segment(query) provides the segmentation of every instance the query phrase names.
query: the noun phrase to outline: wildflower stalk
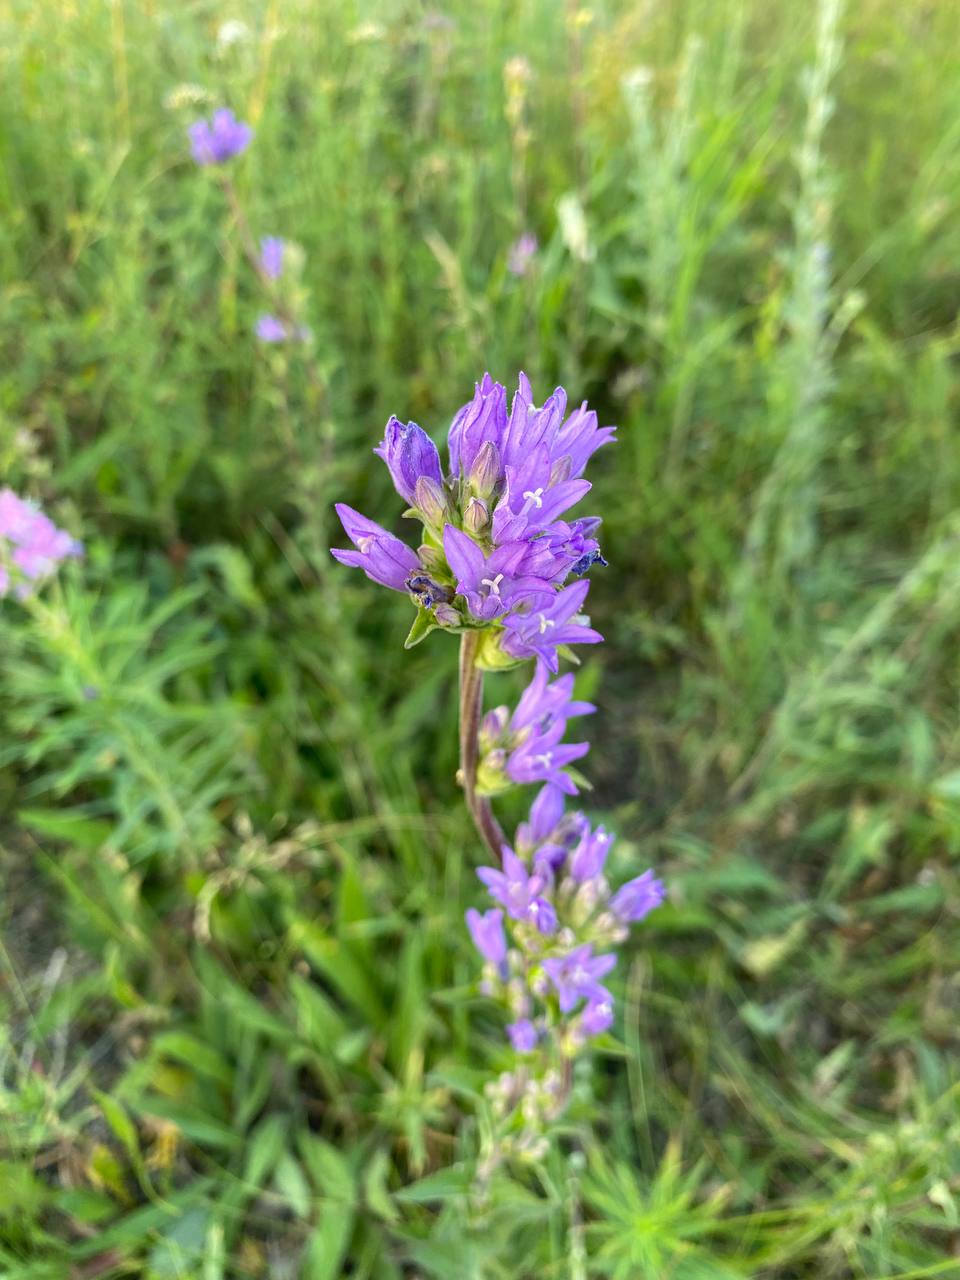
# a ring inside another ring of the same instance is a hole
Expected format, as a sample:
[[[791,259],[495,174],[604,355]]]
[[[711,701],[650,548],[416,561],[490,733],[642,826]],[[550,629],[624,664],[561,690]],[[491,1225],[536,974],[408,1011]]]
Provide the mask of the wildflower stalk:
[[[506,1014],[505,1034],[512,1051],[508,1068],[484,1088],[488,1103],[474,1189],[482,1205],[493,1174],[504,1160],[542,1161],[570,1100],[575,1059],[614,1024],[614,996],[601,982],[616,964],[615,945],[664,898],[664,886],[648,871],[612,891],[603,871],[613,838],[601,826],[594,828],[583,813],[565,809],[583,779],[568,767],[588,753],[589,743],[565,741],[568,722],[593,713],[597,708],[574,697],[574,675],[559,673],[570,646],[602,642],[583,611],[589,586],[585,576],[594,565],[605,565],[596,537],[600,518],[562,518],[591,488],[582,476],[591,454],[614,437],[583,404],[566,415],[566,393],[559,387],[539,408],[523,374],[508,412],[506,389],[486,374],[452,422],[448,435],[450,466],[445,473],[435,441],[416,423],[390,418],[376,454],[385,461],[398,494],[423,526],[423,540],[416,551],[385,528],[342,503],[336,508],[352,547],[331,550],[338,562],[361,569],[373,581],[409,596],[418,610],[405,645],[412,647],[437,630],[459,634],[459,775],[467,806],[490,858],[476,872],[495,905],[483,912],[468,908],[465,921],[484,964],[478,989]],[[483,709],[484,671],[517,667],[531,662],[532,677],[515,708]],[[493,813],[490,798],[533,783],[541,788],[510,842]]]
[[[482,632],[472,629],[464,632],[461,638],[459,672],[459,723],[460,765],[459,780],[463,788],[468,809],[480,835],[490,853],[499,861],[506,837],[494,814],[489,800],[477,794],[476,785],[479,760],[479,734],[483,711],[483,670],[477,665],[476,658]]]

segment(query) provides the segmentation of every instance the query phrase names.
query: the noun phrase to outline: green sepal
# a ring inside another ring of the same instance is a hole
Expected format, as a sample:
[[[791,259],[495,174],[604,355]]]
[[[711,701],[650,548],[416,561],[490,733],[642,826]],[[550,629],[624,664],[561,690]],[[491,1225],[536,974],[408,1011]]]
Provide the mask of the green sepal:
[[[475,659],[476,665],[484,671],[499,671],[512,669],[520,665],[525,659],[518,659],[504,653],[500,645],[500,639],[503,634],[503,628],[491,628],[483,630]]]
[[[404,644],[404,649],[410,649],[416,646],[429,635],[432,631],[440,628],[433,614],[429,609],[418,607],[417,613]]]

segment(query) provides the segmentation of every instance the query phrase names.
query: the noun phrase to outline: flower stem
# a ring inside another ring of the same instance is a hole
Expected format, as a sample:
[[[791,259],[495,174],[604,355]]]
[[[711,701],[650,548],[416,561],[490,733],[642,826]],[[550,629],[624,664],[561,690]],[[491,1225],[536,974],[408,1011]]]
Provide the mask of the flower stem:
[[[459,677],[460,701],[460,782],[463,787],[467,805],[479,833],[494,858],[499,861],[505,836],[493,813],[488,799],[477,794],[476,781],[479,756],[479,734],[482,712],[483,672],[475,662],[481,634],[480,630],[470,630],[463,633],[461,639]]]

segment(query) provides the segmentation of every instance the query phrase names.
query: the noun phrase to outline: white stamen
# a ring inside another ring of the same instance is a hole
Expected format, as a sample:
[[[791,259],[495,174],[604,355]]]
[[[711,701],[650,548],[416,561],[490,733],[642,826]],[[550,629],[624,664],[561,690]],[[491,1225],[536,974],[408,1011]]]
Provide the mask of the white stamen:
[[[487,585],[490,589],[489,594],[500,596],[499,584],[505,576],[501,573],[496,575],[495,579],[485,578],[481,579],[481,585]]]
[[[548,752],[534,757],[534,763],[539,764],[546,768],[550,768],[552,763],[552,752]]]
[[[547,629],[556,625],[555,621],[546,618],[545,614],[541,612],[538,616],[539,618],[539,631],[541,635],[546,633]]]
[[[539,487],[534,491],[524,491],[523,498],[532,500],[538,509],[542,508],[543,504],[542,493],[543,495],[543,488]]]
[[[361,554],[367,554],[372,546],[374,545],[375,539],[373,536],[365,536],[357,539],[357,546]]]

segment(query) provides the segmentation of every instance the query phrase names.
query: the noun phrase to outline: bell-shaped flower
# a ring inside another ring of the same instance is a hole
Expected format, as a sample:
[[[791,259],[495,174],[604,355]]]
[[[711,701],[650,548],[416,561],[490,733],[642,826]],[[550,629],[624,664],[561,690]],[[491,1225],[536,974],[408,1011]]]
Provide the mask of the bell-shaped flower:
[[[489,373],[485,373],[480,383],[476,385],[474,398],[460,409],[450,427],[448,438],[451,477],[455,477],[459,474],[468,477],[478,453],[485,442],[490,441],[499,448],[507,422],[506,409],[506,392],[502,384],[494,382]]]
[[[417,505],[416,496],[417,482],[422,476],[442,491],[443,479],[439,455],[436,446],[423,429],[413,422],[402,423],[393,415],[386,425],[384,439],[373,452],[387,463],[396,491],[411,506]]]
[[[641,875],[627,882],[614,894],[610,902],[610,910],[623,923],[634,923],[640,921],[653,910],[662,904],[667,893],[663,882],[656,878],[651,869]]]
[[[558,669],[557,647],[561,645],[602,642],[603,637],[585,623],[576,620],[589,589],[588,580],[581,580],[552,595],[544,595],[522,601],[522,608],[506,617],[504,623],[507,634],[502,643],[503,652],[517,658],[537,657],[554,674]]]
[[[558,994],[561,1012],[569,1013],[581,998],[592,999],[601,991],[600,980],[616,965],[616,956],[612,954],[594,955],[592,944],[587,943],[575,948],[563,956],[546,959],[543,964],[544,970]]]
[[[356,550],[331,549],[331,554],[342,564],[361,568],[370,579],[398,591],[407,590],[407,581],[420,567],[419,559],[411,548],[379,525],[341,502],[335,508],[347,535],[354,544]]]
[[[444,529],[443,540],[445,554],[457,581],[456,592],[465,598],[471,615],[478,620],[488,621],[501,616],[522,599],[542,591],[545,584],[537,578],[516,577],[516,570],[526,553],[526,544],[522,542],[510,543],[496,549],[486,558],[479,546],[465,533],[448,524]]]

